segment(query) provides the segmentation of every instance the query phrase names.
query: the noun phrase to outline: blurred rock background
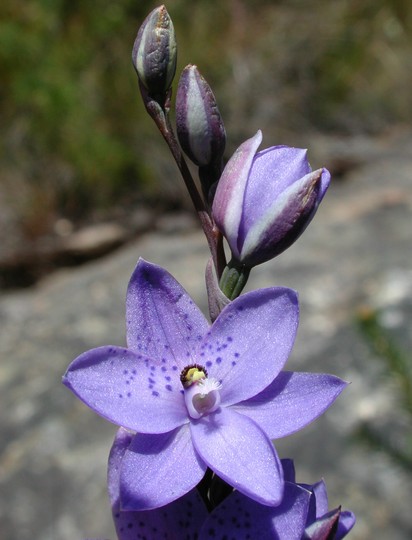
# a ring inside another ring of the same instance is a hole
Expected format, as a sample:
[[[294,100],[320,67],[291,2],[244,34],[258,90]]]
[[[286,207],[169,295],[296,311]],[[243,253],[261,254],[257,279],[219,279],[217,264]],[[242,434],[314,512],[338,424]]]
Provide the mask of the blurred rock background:
[[[114,429],[78,403],[60,384],[60,377],[73,357],[88,348],[109,342],[124,343],[124,299],[127,282],[138,255],[169,268],[205,310],[203,275],[207,252],[173,162],[141,104],[130,55],[137,28],[156,3],[125,0],[87,3],[63,0],[4,0],[0,7],[0,279],[0,538],[9,540],[114,538],[105,493],[105,465]],[[316,219],[299,242],[277,260],[262,266],[252,276],[249,288],[277,284],[298,289],[302,306],[302,321],[290,368],[329,371],[353,382],[330,412],[306,431],[278,444],[282,456],[295,457],[300,481],[313,482],[323,475],[330,489],[332,504],[351,508],[359,517],[352,538],[405,539],[412,537],[411,500],[412,423],[410,370],[412,162],[412,4],[403,0],[202,1],[172,0],[166,6],[174,21],[179,47],[179,68],[195,63],[215,91],[228,133],[227,156],[258,129],[264,130],[264,145],[285,144],[308,147],[313,167],[328,166],[334,180]]]

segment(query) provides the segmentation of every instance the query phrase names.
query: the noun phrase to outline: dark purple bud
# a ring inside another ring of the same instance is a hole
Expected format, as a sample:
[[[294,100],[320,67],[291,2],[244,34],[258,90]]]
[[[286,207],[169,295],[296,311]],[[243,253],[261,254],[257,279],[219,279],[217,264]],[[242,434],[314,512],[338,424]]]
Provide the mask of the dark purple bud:
[[[162,5],[151,12],[144,21],[138,32],[134,45],[132,55],[132,61],[141,82],[152,96],[163,96],[171,86],[176,70],[177,50],[174,29],[172,21],[164,5]]]
[[[178,86],[176,100],[176,124],[179,141],[183,150],[198,167],[206,167],[221,161],[225,149],[226,139],[226,134],[223,122],[213,93],[209,85],[194,65],[188,65],[182,72]]]

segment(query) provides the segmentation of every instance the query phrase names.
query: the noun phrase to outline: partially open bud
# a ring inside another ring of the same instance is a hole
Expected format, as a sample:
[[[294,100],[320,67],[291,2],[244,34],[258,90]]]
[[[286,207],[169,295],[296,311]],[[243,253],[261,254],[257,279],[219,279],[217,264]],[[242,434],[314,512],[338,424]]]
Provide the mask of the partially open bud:
[[[188,65],[183,71],[179,81],[176,98],[176,125],[179,141],[183,150],[198,167],[206,167],[221,161],[225,149],[226,139],[226,134],[223,122],[213,93],[209,85],[194,65]]]
[[[144,21],[138,32],[134,45],[132,55],[132,61],[141,82],[153,97],[159,96],[163,96],[171,86],[176,70],[177,50],[174,29],[172,21],[164,5],[162,5],[151,12]]]
[[[313,172],[307,160],[306,150],[284,146],[277,146],[257,152],[263,136],[258,132],[255,136],[243,143],[236,151],[227,164],[218,183],[213,204],[213,217],[219,229],[228,241],[233,257],[232,265],[239,268],[250,268],[269,260],[278,255],[294,243],[313,218],[330,182],[330,174],[324,167]]]

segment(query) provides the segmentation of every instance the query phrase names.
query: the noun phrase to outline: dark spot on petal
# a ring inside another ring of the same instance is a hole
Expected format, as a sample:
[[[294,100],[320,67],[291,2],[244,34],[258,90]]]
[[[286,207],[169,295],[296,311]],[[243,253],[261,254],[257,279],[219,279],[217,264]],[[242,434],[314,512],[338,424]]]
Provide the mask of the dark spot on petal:
[[[160,396],[159,395],[159,392],[155,391],[152,391],[152,395],[156,397]]]
[[[206,363],[206,367],[211,367],[213,363],[211,361],[207,361]]]
[[[168,391],[172,391],[172,386],[168,384],[168,385],[165,386],[165,387]]]
[[[216,359],[216,363],[219,364],[222,362],[222,358],[221,357],[217,357]]]

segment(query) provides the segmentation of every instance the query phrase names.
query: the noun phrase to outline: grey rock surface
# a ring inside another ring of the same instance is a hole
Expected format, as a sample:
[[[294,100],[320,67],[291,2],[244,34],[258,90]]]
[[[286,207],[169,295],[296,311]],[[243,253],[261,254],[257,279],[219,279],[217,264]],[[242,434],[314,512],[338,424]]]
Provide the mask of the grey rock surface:
[[[399,406],[396,386],[383,376],[382,362],[373,356],[353,323],[358,308],[364,304],[382,310],[384,323],[395,335],[408,354],[411,349],[412,279],[412,134],[402,134],[401,138],[375,142],[361,161],[362,150],[356,147],[355,166],[346,171],[343,180],[333,183],[314,221],[297,243],[280,257],[253,271],[247,289],[276,285],[290,286],[300,292],[301,320],[297,341],[287,369],[330,372],[352,382],[327,414],[301,432],[276,443],[281,457],[294,457],[299,482],[313,482],[324,476],[329,490],[331,508],[340,504],[353,510],[359,519],[350,539],[401,540],[412,538],[412,478],[382,452],[371,451],[351,438],[359,423],[366,419],[393,433],[406,433],[412,429]],[[105,344],[125,344],[124,301],[129,277],[139,256],[165,267],[178,279],[205,312],[207,307],[203,276],[208,254],[201,232],[182,223],[151,233],[99,260],[77,268],[55,272],[32,289],[4,294],[0,300],[0,538],[6,540],[79,540],[83,538],[115,538],[105,488],[107,455],[116,429],[84,406],[59,382],[71,359],[89,348]],[[328,156],[327,142],[322,141],[322,155]]]

